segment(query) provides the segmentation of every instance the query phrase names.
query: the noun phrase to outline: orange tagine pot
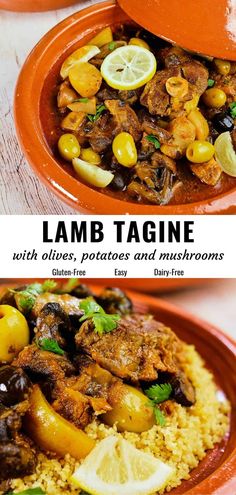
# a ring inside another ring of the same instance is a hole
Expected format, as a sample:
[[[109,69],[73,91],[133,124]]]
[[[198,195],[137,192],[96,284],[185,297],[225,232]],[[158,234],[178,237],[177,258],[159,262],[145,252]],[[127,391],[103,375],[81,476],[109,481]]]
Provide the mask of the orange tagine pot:
[[[220,185],[212,189],[207,186],[208,193],[199,197],[188,197],[186,201],[164,205],[142,204],[137,201],[119,199],[119,195],[105,194],[102,190],[90,187],[77,178],[70,164],[62,164],[48,142],[45,132],[47,126],[49,138],[53,135],[53,128],[50,128],[50,120],[52,113],[52,99],[56,95],[55,91],[59,83],[58,77],[61,65],[67,56],[79,47],[89,42],[95,33],[107,26],[112,26],[122,23],[134,23],[116,2],[110,0],[105,2],[96,4],[69,17],[55,27],[43,37],[31,53],[22,69],[16,88],[15,99],[15,120],[18,137],[24,154],[36,173],[46,186],[50,188],[65,202],[82,213],[95,214],[195,214],[231,214],[236,213],[236,179],[227,175],[224,187]],[[141,22],[139,15],[141,2],[137,2],[131,13],[129,6],[132,2],[121,2],[122,6],[134,17]],[[149,1],[150,7],[143,14],[142,24],[151,29],[154,25],[150,25],[152,6],[156,2]],[[183,35],[182,46],[193,48],[191,43],[187,45],[182,28],[182,24],[176,23]],[[157,33],[160,33],[167,20],[161,10],[161,26]],[[206,51],[211,49],[208,43]],[[195,49],[200,49],[196,44]],[[180,10],[178,17],[182,15]],[[189,34],[192,29],[188,28]]]
[[[78,2],[78,0],[0,0],[0,9],[5,10],[19,12],[36,12],[52,10],[69,7],[69,6]]]

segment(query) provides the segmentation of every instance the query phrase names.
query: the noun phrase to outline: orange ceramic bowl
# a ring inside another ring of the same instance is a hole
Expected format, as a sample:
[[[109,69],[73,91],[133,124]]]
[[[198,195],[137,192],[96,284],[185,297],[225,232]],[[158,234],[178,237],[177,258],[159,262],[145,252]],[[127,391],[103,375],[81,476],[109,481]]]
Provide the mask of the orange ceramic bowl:
[[[0,0],[0,9],[5,10],[19,12],[36,12],[52,10],[68,7],[73,4],[78,3],[78,0]]]
[[[184,310],[162,300],[148,296],[129,291],[128,294],[134,304],[135,310],[144,313],[150,312],[160,321],[171,327],[179,337],[188,343],[194,345],[205,361],[207,366],[212,372],[219,387],[230,400],[232,408],[230,432],[224,440],[213,449],[209,451],[205,458],[201,461],[196,469],[192,470],[190,479],[182,482],[180,486],[171,491],[169,495],[234,495],[236,491],[236,398],[235,390],[236,388],[236,344],[233,340],[218,329],[190,314]],[[101,287],[92,285],[91,288],[95,293],[99,293]],[[17,283],[22,284],[25,280],[18,280]]]
[[[40,109],[42,105],[42,92],[45,82],[55,66],[59,69],[60,65],[67,55],[80,46],[87,43],[95,32],[106,26],[129,21],[127,16],[113,0],[100,3],[74,14],[59,24],[43,37],[28,58],[22,70],[17,84],[15,96],[15,120],[17,132],[20,143],[28,161],[45,184],[49,187],[63,200],[71,206],[83,213],[104,214],[200,214],[231,214],[236,213],[236,181],[233,181],[230,189],[212,198],[193,203],[186,204],[159,206],[139,204],[134,202],[123,201],[107,195],[84,184],[70,174],[70,167],[64,168],[57,161],[47,143],[44,134],[40,117]],[[43,100],[43,105],[48,102]]]

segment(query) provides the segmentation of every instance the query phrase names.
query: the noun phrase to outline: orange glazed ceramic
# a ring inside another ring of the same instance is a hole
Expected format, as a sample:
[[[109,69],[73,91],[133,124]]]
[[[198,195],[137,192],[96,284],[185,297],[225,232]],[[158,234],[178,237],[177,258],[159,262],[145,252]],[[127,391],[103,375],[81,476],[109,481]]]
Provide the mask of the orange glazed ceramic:
[[[219,388],[227,397],[230,400],[232,408],[230,432],[222,442],[214,447],[191,473],[189,480],[182,482],[180,486],[168,492],[171,495],[235,495],[236,491],[236,398],[235,390],[236,388],[236,344],[233,340],[218,329],[190,314],[183,309],[175,306],[160,299],[132,292],[128,292],[129,297],[133,300],[135,310],[142,313],[152,313],[157,319],[173,329],[179,337],[188,343],[194,345],[205,361],[206,365],[212,372]],[[91,288],[94,293],[100,293],[101,287],[92,285]],[[17,283],[22,284],[25,280],[19,279]]]
[[[20,12],[37,12],[42,11],[53,10],[67,7],[73,4],[78,3],[78,0],[0,0],[0,9],[5,10]]]
[[[190,1],[188,0],[146,0],[145,2],[141,0],[118,0],[120,5],[136,22],[140,24],[148,30],[161,37],[180,45],[184,48],[208,55],[231,60],[236,60],[236,5],[234,0],[218,0],[211,2],[203,0]]]
[[[40,115],[42,92],[45,82],[55,66],[59,70],[60,65],[67,55],[77,48],[87,43],[95,33],[106,26],[129,21],[127,14],[113,1],[107,1],[93,6],[72,15],[59,24],[43,37],[29,56],[21,72],[17,85],[15,95],[15,120],[18,137],[24,153],[29,162],[42,181],[56,193],[60,198],[71,206],[83,213],[102,214],[168,214],[231,214],[236,213],[236,186],[232,185],[230,189],[213,197],[196,202],[184,204],[160,206],[139,204],[134,202],[122,201],[114,197],[109,196],[82,183],[70,173],[70,167],[65,168],[59,164],[48,145],[43,130]],[[44,101],[45,106],[50,104]]]

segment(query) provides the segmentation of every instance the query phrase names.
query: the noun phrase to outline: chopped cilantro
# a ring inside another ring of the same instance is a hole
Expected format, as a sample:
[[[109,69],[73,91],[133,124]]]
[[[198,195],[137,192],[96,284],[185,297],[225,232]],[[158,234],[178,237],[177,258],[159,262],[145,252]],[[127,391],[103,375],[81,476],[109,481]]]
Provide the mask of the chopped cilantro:
[[[73,100],[73,103],[79,102],[84,103],[88,103],[89,102],[89,98],[85,98],[87,97],[84,98],[80,98]]]
[[[145,392],[149,399],[151,399],[156,404],[163,402],[169,398],[172,392],[172,388],[171,384],[167,383],[163,383],[165,384],[157,384],[150,387],[149,389],[145,390]]]
[[[113,41],[109,43],[108,47],[110,51],[113,51],[116,47],[116,42]]]
[[[64,355],[64,351],[61,349],[56,340],[48,338],[44,338],[37,341],[37,343],[38,347],[43,350],[52,352],[59,355]]]
[[[234,102],[232,102],[229,107],[230,109],[230,114],[233,119],[235,119],[236,117],[236,101]]]
[[[149,135],[145,137],[147,138],[146,139],[153,144],[154,144],[155,148],[158,149],[159,149],[161,145],[158,139],[153,135]]]
[[[77,278],[70,278],[69,280],[62,284],[62,285],[59,291],[57,292],[64,293],[70,293],[80,284],[80,280]]]
[[[84,311],[84,315],[80,319],[80,323],[88,319],[92,319],[96,332],[100,335],[113,331],[117,328],[117,322],[120,318],[120,315],[116,314],[106,314],[102,307],[91,297],[88,297],[81,302],[79,307]]]
[[[214,86],[215,82],[214,80],[209,78],[208,81],[208,87],[210,88]]]
[[[35,303],[37,296],[45,292],[54,292],[57,287],[56,281],[52,280],[47,280],[41,284],[37,282],[29,285],[21,291],[10,289],[10,292],[13,292],[15,294],[15,298],[18,309],[24,314],[30,312],[33,307]]]
[[[87,116],[90,121],[93,122],[97,121],[100,117],[101,115],[106,109],[105,105],[101,104],[99,105],[97,105],[96,109],[97,107],[96,113],[97,114],[93,115],[88,114]]]
[[[46,493],[39,487],[35,487],[37,488],[30,488],[20,492],[8,492],[7,495],[46,495]]]
[[[154,407],[154,413],[156,421],[160,426],[165,426],[166,422],[165,416],[163,412],[157,407]]]
[[[149,389],[145,390],[145,394],[147,395],[149,399],[148,406],[153,408],[154,415],[157,423],[161,426],[165,426],[166,421],[165,420],[165,416],[163,412],[159,409],[158,404],[159,404],[167,400],[170,396],[172,392],[172,388],[171,384],[167,383],[163,383],[165,384],[157,384],[150,387]]]

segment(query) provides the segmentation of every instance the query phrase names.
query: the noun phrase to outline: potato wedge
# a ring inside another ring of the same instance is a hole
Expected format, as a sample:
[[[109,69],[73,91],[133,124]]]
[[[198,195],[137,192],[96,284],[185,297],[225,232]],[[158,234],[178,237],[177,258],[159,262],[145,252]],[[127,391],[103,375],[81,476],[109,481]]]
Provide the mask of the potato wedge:
[[[67,105],[69,109],[75,112],[83,112],[87,114],[90,114],[95,115],[97,110],[96,107],[96,98],[94,97],[90,98],[83,98],[78,101],[73,102]]]
[[[93,38],[90,40],[90,44],[93,45],[94,45],[100,48],[101,47],[108,43],[112,42],[113,40],[113,35],[112,31],[110,27],[106,27]]]
[[[30,407],[24,419],[24,428],[29,435],[41,448],[55,453],[60,456],[64,456],[69,454],[76,459],[80,459],[86,457],[95,445],[94,440],[89,437],[81,430],[65,419],[56,412],[46,400],[38,385],[34,385],[32,393],[30,397]]]
[[[86,116],[86,113],[82,112],[74,112],[72,111],[64,118],[61,124],[61,128],[64,130],[77,131],[83,122]]]
[[[79,178],[83,180],[87,183],[96,187],[103,188],[107,187],[110,184],[114,177],[112,173],[90,163],[84,161],[78,158],[72,160],[73,167]]]
[[[75,51],[68,57],[66,59],[62,65],[60,73],[62,79],[66,79],[68,77],[70,69],[75,65],[81,62],[88,62],[90,59],[99,54],[100,51],[98,47],[93,45],[86,45],[82,47],[81,47]]]
[[[101,86],[102,82],[102,76],[100,71],[93,65],[86,62],[82,62],[76,65],[75,65],[70,69],[69,74],[69,79],[72,86],[83,98],[90,98],[96,94],[99,90]]]

